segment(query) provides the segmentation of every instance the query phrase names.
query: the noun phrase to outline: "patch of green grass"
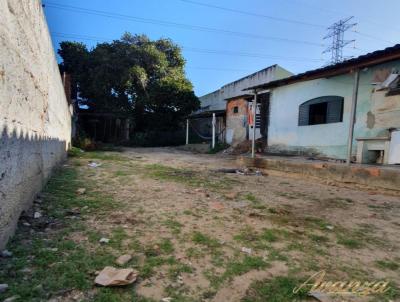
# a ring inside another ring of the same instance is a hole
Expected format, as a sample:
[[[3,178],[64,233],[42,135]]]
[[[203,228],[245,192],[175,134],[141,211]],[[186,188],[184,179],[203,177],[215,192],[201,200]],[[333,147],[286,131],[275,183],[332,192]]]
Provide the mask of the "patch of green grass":
[[[214,249],[220,247],[221,245],[217,240],[207,235],[197,231],[193,233],[192,237],[192,241],[195,243],[200,244],[209,248]]]
[[[131,173],[127,171],[121,170],[119,170],[115,172],[114,175],[118,177],[126,176],[131,175]]]
[[[71,157],[78,157],[84,153],[85,152],[81,149],[76,147],[73,147],[68,150],[68,156]]]
[[[261,238],[269,242],[274,242],[278,241],[278,239],[277,232],[275,230],[271,229],[265,229],[261,235]]]
[[[185,169],[179,168],[175,168],[159,164],[151,164],[145,166],[145,175],[154,178],[161,180],[168,181],[172,181],[185,184],[189,186],[196,187],[205,187],[211,189],[217,190],[226,189],[230,189],[234,183],[238,181],[224,177],[209,175],[196,171]]]
[[[175,279],[180,275],[183,273],[191,273],[193,272],[193,268],[190,266],[186,264],[180,263],[176,263],[175,265],[171,266],[168,270],[168,275],[171,279]]]
[[[49,232],[32,234],[23,228],[17,230],[16,234],[6,247],[14,253],[13,257],[7,260],[5,264],[0,266],[0,280],[8,284],[10,288],[6,293],[0,295],[0,300],[13,295],[18,295],[22,301],[42,301],[61,290],[69,289],[86,290],[92,288],[93,280],[93,272],[100,270],[114,261],[114,256],[108,251],[108,247],[98,245],[97,249],[89,249],[83,244],[68,239],[69,235],[75,232],[87,233],[83,221],[75,219],[73,222],[67,218],[71,217],[70,209],[77,209],[81,211],[81,217],[85,217],[85,211],[81,210],[84,206],[94,214],[101,214],[113,208],[115,204],[112,198],[93,190],[94,184],[88,179],[83,178],[73,166],[61,169],[55,173],[43,190],[41,207],[44,215],[57,219],[60,227]],[[88,191],[82,195],[77,194],[76,190],[81,187],[85,187]],[[29,278],[26,278],[27,274],[20,270],[30,268]],[[92,236],[91,240],[98,235],[93,232]]]
[[[167,227],[175,234],[179,234],[180,233],[183,226],[181,223],[176,220],[172,219],[168,219],[163,222],[163,225]]]
[[[350,249],[359,249],[363,247],[364,245],[361,241],[356,238],[347,237],[347,236],[343,234],[341,235],[338,234],[338,238],[337,243],[346,247]]]
[[[392,270],[394,271],[399,269],[400,268],[400,264],[399,263],[400,259],[397,259],[397,261],[388,260],[384,259],[386,260],[380,260],[376,261],[376,265],[380,268],[384,270]]]
[[[311,240],[317,243],[325,243],[329,242],[329,238],[325,236],[313,234],[310,234],[309,237]]]
[[[287,239],[292,236],[289,232],[283,229],[265,229],[260,232],[255,231],[252,227],[247,227],[242,229],[240,233],[234,236],[234,239],[241,242],[247,246],[261,249],[270,248],[270,244],[278,241],[281,239]]]
[[[266,205],[262,204],[262,202],[255,196],[251,193],[246,193],[244,196],[244,198],[252,203],[252,205],[251,205],[253,209],[263,210],[267,208]]]
[[[164,240],[163,238],[159,244],[160,250],[161,250],[163,254],[170,254],[174,251],[174,247],[173,244],[170,239],[166,238]]]
[[[130,159],[119,154],[114,153],[114,152],[94,151],[86,151],[88,152],[81,153],[79,157],[84,158],[90,159],[94,159],[108,161],[129,161]]]
[[[227,263],[225,272],[223,273],[222,278],[224,280],[228,279],[229,280],[236,276],[241,275],[248,272],[252,270],[258,270],[266,268],[268,265],[268,263],[264,261],[261,257],[255,256],[246,256],[241,260],[243,261],[234,260]]]
[[[319,227],[321,229],[325,230],[329,224],[328,222],[321,218],[314,217],[308,216],[307,218],[306,216],[304,220],[308,223],[313,226]]]
[[[185,253],[188,258],[191,259],[196,259],[200,258],[204,256],[204,253],[200,250],[196,248],[192,247],[189,247],[186,251]]]
[[[292,290],[297,286],[299,286],[302,282],[296,278],[279,276],[272,279],[268,279],[261,281],[255,281],[250,287],[247,292],[245,297],[240,301],[245,302],[286,302],[301,301],[301,299],[305,299],[307,296],[307,291],[301,291],[295,295]]]
[[[93,301],[100,302],[123,302],[127,301],[136,302],[156,302],[156,300],[139,296],[135,292],[130,289],[126,288],[98,288],[97,292],[94,297]]]
[[[120,250],[122,246],[122,244],[124,240],[129,238],[129,237],[124,229],[120,226],[112,230],[111,239],[109,243],[110,246],[116,249]]]
[[[245,199],[253,203],[257,203],[260,201],[251,193],[246,193],[244,196]]]
[[[140,276],[145,279],[150,277],[154,274],[154,270],[155,268],[166,264],[170,265],[174,265],[178,263],[174,257],[169,257],[155,256],[151,256],[146,258],[146,260],[144,264],[140,269]]]

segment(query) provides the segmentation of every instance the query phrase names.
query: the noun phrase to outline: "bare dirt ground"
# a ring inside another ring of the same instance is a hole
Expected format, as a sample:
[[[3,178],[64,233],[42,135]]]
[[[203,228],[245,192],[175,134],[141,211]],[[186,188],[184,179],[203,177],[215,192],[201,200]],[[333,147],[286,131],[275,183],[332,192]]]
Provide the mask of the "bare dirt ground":
[[[114,152],[86,153],[70,159],[67,168],[76,171],[80,184],[88,190],[76,205],[81,226],[64,233],[61,238],[85,250],[91,259],[101,258],[82,269],[82,278],[87,286],[79,286],[79,282],[66,282],[65,291],[56,286],[46,294],[38,293],[36,297],[46,297],[52,301],[265,301],[294,301],[301,298],[294,295],[291,291],[316,272],[326,270],[326,280],[390,281],[390,290],[381,295],[364,297],[359,301],[398,301],[400,280],[400,197],[370,190],[327,185],[312,179],[306,179],[274,171],[264,171],[264,176],[221,173],[214,170],[225,168],[240,168],[232,156],[193,154],[171,148],[137,148]],[[93,286],[92,282],[97,271],[105,265],[115,265],[114,259],[123,254],[130,254],[134,259],[122,266],[135,268],[140,274],[135,284],[124,289],[106,289]],[[29,257],[29,253],[18,255],[18,248],[27,238],[21,234],[9,249],[17,250],[16,257]],[[95,207],[92,198],[103,196],[113,207]],[[46,288],[40,276],[25,281],[26,290],[39,284]],[[39,242],[52,237],[52,231],[47,229],[38,235]],[[25,261],[18,269],[28,267],[35,272],[36,262]],[[73,261],[71,251],[63,251],[63,261]],[[59,259],[42,264],[52,269]],[[89,160],[102,164],[96,168],[88,167]],[[103,245],[98,242],[103,236],[111,241]],[[15,284],[10,287],[17,293],[20,285]],[[54,191],[43,194],[50,200]],[[8,272],[17,265],[13,263],[7,267]],[[58,269],[53,278],[58,278]],[[63,207],[71,208],[66,202]],[[68,226],[75,220],[69,220]]]

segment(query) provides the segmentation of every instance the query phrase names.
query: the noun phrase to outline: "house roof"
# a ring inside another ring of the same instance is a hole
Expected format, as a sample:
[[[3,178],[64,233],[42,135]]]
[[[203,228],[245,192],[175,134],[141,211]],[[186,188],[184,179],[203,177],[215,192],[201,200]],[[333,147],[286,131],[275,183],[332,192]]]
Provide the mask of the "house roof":
[[[268,89],[286,85],[298,82],[316,79],[324,77],[329,77],[347,73],[353,70],[395,60],[400,58],[400,43],[393,46],[382,50],[375,51],[352,59],[350,59],[339,63],[316,69],[278,80],[272,81],[267,83],[246,88],[242,90],[263,89]]]

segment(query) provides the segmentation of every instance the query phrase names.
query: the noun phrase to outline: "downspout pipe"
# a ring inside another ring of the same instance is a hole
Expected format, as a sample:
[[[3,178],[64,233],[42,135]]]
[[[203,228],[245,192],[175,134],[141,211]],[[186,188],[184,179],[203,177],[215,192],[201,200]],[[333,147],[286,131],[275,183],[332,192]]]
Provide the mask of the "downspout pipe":
[[[353,70],[354,74],[354,78],[353,91],[351,104],[350,119],[349,126],[349,130],[347,150],[347,158],[346,163],[349,167],[351,163],[352,149],[353,142],[354,128],[356,117],[357,103],[359,86],[359,82],[360,76],[359,69]]]

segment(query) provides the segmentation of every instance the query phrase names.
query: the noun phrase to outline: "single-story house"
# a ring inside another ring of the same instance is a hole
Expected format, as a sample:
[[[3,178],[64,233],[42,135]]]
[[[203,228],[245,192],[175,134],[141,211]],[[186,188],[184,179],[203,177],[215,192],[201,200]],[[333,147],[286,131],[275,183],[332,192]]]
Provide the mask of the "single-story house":
[[[247,87],[244,92],[269,94],[269,108],[266,112],[267,134],[267,151],[277,153],[286,153],[356,160],[361,163],[400,163],[400,44],[391,47],[342,62],[285,78]]]
[[[215,113],[217,120],[216,132],[218,136],[218,140],[234,145],[243,141],[251,137],[253,128],[248,122],[248,117],[252,107],[253,94],[242,90],[253,85],[258,85],[285,78],[294,74],[277,65],[273,65],[223,86],[219,89],[211,93],[205,95],[199,98],[201,102],[201,108],[189,117],[190,122],[197,134],[203,137],[211,137],[211,132],[212,126],[211,122],[212,114]],[[257,112],[256,123],[256,133],[257,139],[267,133],[265,121],[262,117],[265,116],[264,112],[268,107],[268,94],[263,95],[259,95],[259,106]]]

